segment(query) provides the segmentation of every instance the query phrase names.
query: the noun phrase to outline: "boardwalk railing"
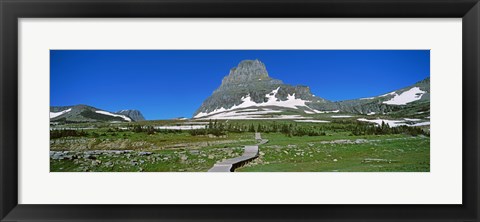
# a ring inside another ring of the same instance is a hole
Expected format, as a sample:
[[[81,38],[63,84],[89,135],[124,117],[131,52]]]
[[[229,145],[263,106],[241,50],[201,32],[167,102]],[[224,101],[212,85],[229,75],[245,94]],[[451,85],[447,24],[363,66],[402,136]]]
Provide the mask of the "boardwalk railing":
[[[268,142],[268,140],[264,139],[262,139],[260,133],[255,133],[255,139],[260,142],[259,143],[255,145],[249,146],[245,146],[244,148],[244,152],[242,156],[229,159],[223,161],[215,164],[212,168],[207,171],[209,172],[232,172],[237,168],[242,166],[251,161],[259,156],[259,150],[258,146],[264,144]]]

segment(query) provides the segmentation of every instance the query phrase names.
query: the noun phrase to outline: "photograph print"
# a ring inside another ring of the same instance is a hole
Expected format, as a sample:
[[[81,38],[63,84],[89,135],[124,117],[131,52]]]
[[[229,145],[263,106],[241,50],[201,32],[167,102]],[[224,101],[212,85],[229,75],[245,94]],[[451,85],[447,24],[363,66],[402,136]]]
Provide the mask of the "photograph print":
[[[50,50],[50,172],[430,172],[430,50]]]

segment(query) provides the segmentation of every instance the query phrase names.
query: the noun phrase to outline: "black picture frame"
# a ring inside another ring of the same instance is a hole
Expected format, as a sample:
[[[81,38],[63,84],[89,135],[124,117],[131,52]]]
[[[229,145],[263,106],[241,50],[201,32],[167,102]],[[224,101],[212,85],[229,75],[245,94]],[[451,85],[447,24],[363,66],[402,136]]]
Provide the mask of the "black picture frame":
[[[159,221],[400,221],[479,221],[479,139],[479,62],[480,6],[477,0],[284,0],[141,0],[120,0],[116,1],[102,0],[0,0],[1,55],[0,96],[0,215],[1,221]],[[438,18],[451,17],[462,18],[463,70],[462,78],[463,88],[463,205],[22,205],[18,204],[18,162],[17,158],[18,134],[18,18],[84,18],[161,17],[200,17],[223,18],[229,17],[288,18],[300,17],[307,18],[315,17],[382,18]]]

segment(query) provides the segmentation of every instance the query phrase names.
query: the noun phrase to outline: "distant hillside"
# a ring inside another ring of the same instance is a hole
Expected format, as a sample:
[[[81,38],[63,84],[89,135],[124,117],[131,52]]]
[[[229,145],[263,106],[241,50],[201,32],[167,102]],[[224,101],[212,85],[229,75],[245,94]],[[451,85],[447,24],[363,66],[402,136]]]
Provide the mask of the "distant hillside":
[[[420,108],[429,110],[430,100],[430,79],[429,77],[418,82],[413,85],[405,87],[404,88],[389,92],[385,94],[373,97],[342,101],[323,104],[314,104],[312,107],[320,109],[325,109],[338,110],[349,113],[368,114],[379,114],[396,112],[414,107],[419,108],[419,105],[424,108]]]
[[[90,106],[84,105],[77,105],[73,106],[54,106],[50,107],[50,122],[91,122],[108,121],[129,122],[134,121],[129,116],[121,114],[117,114]]]

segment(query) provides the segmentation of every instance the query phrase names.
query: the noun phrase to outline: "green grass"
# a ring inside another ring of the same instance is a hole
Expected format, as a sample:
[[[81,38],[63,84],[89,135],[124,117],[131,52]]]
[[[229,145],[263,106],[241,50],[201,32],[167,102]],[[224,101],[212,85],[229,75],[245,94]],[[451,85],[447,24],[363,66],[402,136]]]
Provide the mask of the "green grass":
[[[429,172],[430,153],[429,149],[430,145],[430,141],[428,137],[416,137],[397,135],[355,137],[353,136],[347,137],[338,135],[330,137],[306,137],[288,138],[275,134],[268,134],[263,137],[269,138],[272,142],[260,147],[262,155],[256,160],[237,170],[247,172],[350,172]],[[340,139],[347,140],[353,142],[359,139],[363,139],[358,143],[351,144],[346,142],[328,143],[324,142],[338,140]]]

